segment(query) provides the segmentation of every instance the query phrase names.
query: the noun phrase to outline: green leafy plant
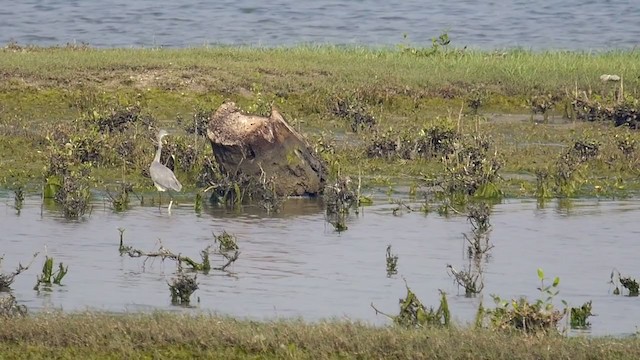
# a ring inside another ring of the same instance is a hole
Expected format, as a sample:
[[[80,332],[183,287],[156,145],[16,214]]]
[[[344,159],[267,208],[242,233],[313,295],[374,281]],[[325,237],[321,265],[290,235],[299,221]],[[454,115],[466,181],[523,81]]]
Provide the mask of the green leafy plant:
[[[593,316],[592,311],[591,313],[592,307],[592,301],[587,301],[582,306],[578,307],[571,307],[570,312],[570,325],[572,329],[587,329],[592,325],[588,321],[589,317]]]
[[[562,301],[566,308],[561,311],[555,308],[553,304],[553,298],[559,294],[558,288],[560,281],[559,277],[555,277],[550,285],[545,285],[545,279],[543,270],[539,268],[537,274],[540,281],[540,286],[538,287],[541,297],[534,302],[530,302],[524,297],[517,300],[506,301],[495,295],[492,296],[496,304],[496,308],[488,311],[493,326],[498,329],[505,330],[517,330],[529,333],[546,333],[557,330],[558,323],[567,314],[566,302]]]
[[[68,271],[68,267],[69,266],[65,267],[62,262],[59,263],[58,270],[54,272],[53,270],[54,258],[46,256],[41,275],[37,277],[37,282],[35,286],[34,285],[34,290],[39,290],[40,285],[44,284],[49,286],[53,284],[61,285],[62,280]]]
[[[376,311],[376,314],[381,314],[393,320],[395,324],[408,328],[423,328],[431,326],[442,326],[447,327],[450,325],[451,317],[445,292],[441,291],[440,304],[437,310],[432,307],[426,308],[408,286],[405,281],[407,292],[406,297],[399,300],[400,306],[400,311],[398,315],[392,316],[380,311],[371,303],[371,307]]]

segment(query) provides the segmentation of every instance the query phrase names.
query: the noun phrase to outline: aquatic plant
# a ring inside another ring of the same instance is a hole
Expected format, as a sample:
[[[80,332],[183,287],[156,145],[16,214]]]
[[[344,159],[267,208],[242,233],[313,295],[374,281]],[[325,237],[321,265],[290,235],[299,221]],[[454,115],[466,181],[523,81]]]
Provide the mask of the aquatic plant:
[[[127,210],[129,206],[129,195],[133,190],[133,185],[128,183],[121,183],[118,190],[115,194],[111,194],[111,193],[107,191],[107,194],[111,201],[113,209],[118,212]]]
[[[464,269],[459,271],[455,269],[451,264],[447,264],[447,268],[450,275],[454,280],[457,285],[463,287],[465,290],[465,296],[470,297],[474,296],[478,294],[483,290],[484,286],[483,278],[482,277],[482,273],[478,267],[474,272],[472,270],[470,265],[468,269]]]
[[[426,308],[408,286],[405,280],[405,284],[407,292],[406,297],[399,300],[400,306],[400,310],[398,315],[390,315],[380,311],[372,303],[371,306],[377,314],[383,315],[391,319],[397,325],[408,328],[444,327],[450,326],[451,317],[445,292],[440,290],[440,304],[437,310],[432,307]]]
[[[490,214],[491,210],[487,202],[481,202],[476,204],[474,203],[467,205],[467,218],[472,225],[473,228],[471,237],[464,233],[463,235],[469,245],[467,249],[469,257],[473,257],[476,258],[481,257],[494,247],[489,242],[489,233],[491,229],[490,218]]]
[[[386,271],[387,277],[390,277],[396,274],[397,274],[397,267],[398,257],[396,254],[392,254],[391,251],[391,245],[388,245],[386,249]]]
[[[61,281],[68,272],[68,265],[66,268],[61,261],[58,266],[58,270],[54,272],[53,267],[54,261],[52,257],[46,256],[44,264],[42,270],[41,275],[37,277],[37,282],[35,286],[34,285],[34,290],[39,290],[40,285],[45,285],[50,286],[53,284],[61,285]]]
[[[190,302],[191,295],[199,288],[197,281],[197,273],[191,276],[179,270],[177,276],[173,278],[171,283],[168,284],[170,290],[171,298],[171,304],[176,305],[188,306]]]
[[[615,286],[613,293],[615,295],[621,295],[621,287],[626,289],[628,292],[628,296],[638,296],[640,293],[640,286],[637,280],[630,277],[623,277],[617,269],[613,269],[611,273],[609,283]]]
[[[570,307],[570,325],[572,329],[587,329],[592,325],[588,321],[589,317],[593,316],[592,311],[591,313],[592,307],[592,301],[587,301],[582,306],[578,307]]]
[[[235,251],[239,249],[236,237],[223,230],[223,231],[220,235],[213,234],[214,240],[215,243],[219,244],[219,250],[223,252]]]
[[[323,196],[325,204],[325,211],[327,222],[333,225],[335,230],[339,232],[347,230],[346,220],[349,214],[350,209],[358,204],[357,192],[353,190],[353,185],[351,179],[348,177],[339,177],[334,184],[325,186]]]
[[[528,333],[548,333],[557,330],[558,323],[568,313],[566,308],[561,311],[554,307],[553,300],[559,292],[558,287],[560,279],[555,277],[551,285],[545,285],[545,279],[543,270],[539,268],[537,274],[541,284],[538,288],[540,292],[541,297],[534,302],[529,302],[525,297],[515,300],[505,301],[496,295],[492,295],[497,307],[486,311],[490,319],[491,323],[494,328],[502,330],[518,330]]]
[[[549,94],[544,94],[542,95],[536,95],[528,99],[527,103],[533,115],[534,114],[543,114],[543,121],[546,122],[548,121],[548,117],[549,111],[561,100],[557,95]],[[532,115],[532,120],[534,116]]]

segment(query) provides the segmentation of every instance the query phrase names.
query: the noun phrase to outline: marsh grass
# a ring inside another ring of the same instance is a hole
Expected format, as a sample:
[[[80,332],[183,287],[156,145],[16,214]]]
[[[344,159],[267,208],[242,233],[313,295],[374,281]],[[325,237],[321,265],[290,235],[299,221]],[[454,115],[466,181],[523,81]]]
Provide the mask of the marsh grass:
[[[398,156],[367,157],[370,138],[379,138],[382,149],[419,138],[420,131],[448,128],[463,137],[490,137],[494,140],[487,153],[497,154],[501,160],[500,174],[534,174],[555,165],[553,161],[582,133],[602,143],[600,156],[592,161],[572,195],[615,196],[640,188],[637,178],[640,155],[634,149],[640,135],[625,127],[613,128],[610,124],[557,121],[570,107],[575,94],[584,90],[590,98],[610,104],[611,86],[600,81],[600,74],[617,73],[624,77],[626,98],[638,98],[638,78],[631,75],[639,70],[639,51],[591,53],[507,51],[503,52],[462,51],[440,46],[435,53],[410,48],[380,49],[305,46],[290,48],[208,47],[184,49],[93,49],[89,47],[25,48],[14,45],[1,49],[0,68],[6,77],[0,86],[0,103],[4,104],[0,124],[0,150],[13,155],[0,164],[0,181],[4,184],[47,178],[41,168],[65,171],[54,167],[67,162],[89,164],[96,184],[127,180],[137,187],[151,187],[146,169],[153,155],[153,126],[183,129],[163,152],[163,159],[172,159],[184,186],[211,186],[212,167],[204,131],[210,112],[226,99],[236,101],[242,108],[259,110],[275,102],[302,133],[314,141],[313,147],[330,163],[341,169],[341,174],[354,177],[361,172],[366,180],[363,186],[375,185],[372,174],[397,178],[430,178],[442,173],[445,168],[437,151],[427,151],[430,156],[414,156],[424,150],[447,149],[446,132],[422,134],[424,139],[442,138],[442,143],[415,142]],[[535,196],[534,181],[522,181],[502,190],[498,181],[479,188],[479,195]],[[543,125],[529,120],[533,98],[537,108],[544,109],[549,121]],[[225,188],[232,204],[249,199],[238,182],[239,192],[233,186]],[[493,114],[497,111],[524,114],[525,121]],[[270,198],[262,201],[268,211],[278,205]],[[554,98],[554,107],[545,105],[544,97]],[[605,183],[604,176],[614,175],[616,182]],[[375,124],[368,119],[375,114]]]
[[[53,313],[4,319],[4,326],[0,327],[0,348],[4,356],[11,358],[156,358],[190,359],[195,357],[212,358],[252,358],[327,359],[331,358],[426,359],[476,358],[493,359],[586,359],[601,358],[634,359],[640,357],[640,341],[637,337],[619,338],[540,336],[528,336],[518,333],[452,328],[405,329],[398,327],[374,327],[363,324],[344,321],[325,321],[310,323],[292,320],[279,320],[258,322],[206,315],[193,316],[163,313],[116,315],[99,313],[62,314]]]

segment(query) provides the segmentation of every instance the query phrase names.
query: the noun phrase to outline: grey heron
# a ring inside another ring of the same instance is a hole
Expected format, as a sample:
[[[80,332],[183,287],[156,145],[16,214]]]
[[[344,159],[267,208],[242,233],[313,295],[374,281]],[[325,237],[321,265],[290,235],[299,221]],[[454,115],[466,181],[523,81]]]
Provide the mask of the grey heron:
[[[181,192],[182,185],[177,179],[173,171],[168,168],[160,162],[162,147],[162,140],[164,136],[168,135],[167,131],[160,129],[157,136],[158,146],[154,159],[151,164],[149,169],[151,178],[153,181],[156,188],[159,192],[171,191]],[[170,213],[173,200],[172,197],[167,211]]]

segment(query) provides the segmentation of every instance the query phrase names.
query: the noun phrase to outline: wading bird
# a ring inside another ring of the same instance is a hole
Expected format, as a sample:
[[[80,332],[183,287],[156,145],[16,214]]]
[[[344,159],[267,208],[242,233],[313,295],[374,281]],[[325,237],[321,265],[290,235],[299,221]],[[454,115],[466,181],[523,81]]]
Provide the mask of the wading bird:
[[[170,191],[174,191],[178,192],[181,191],[182,185],[177,179],[173,171],[168,168],[160,162],[162,147],[162,138],[169,134],[164,130],[159,130],[157,137],[158,147],[154,159],[149,168],[151,178],[153,181],[155,186],[159,192],[169,191],[169,195],[171,199],[169,204],[168,211],[170,214],[173,200]]]

